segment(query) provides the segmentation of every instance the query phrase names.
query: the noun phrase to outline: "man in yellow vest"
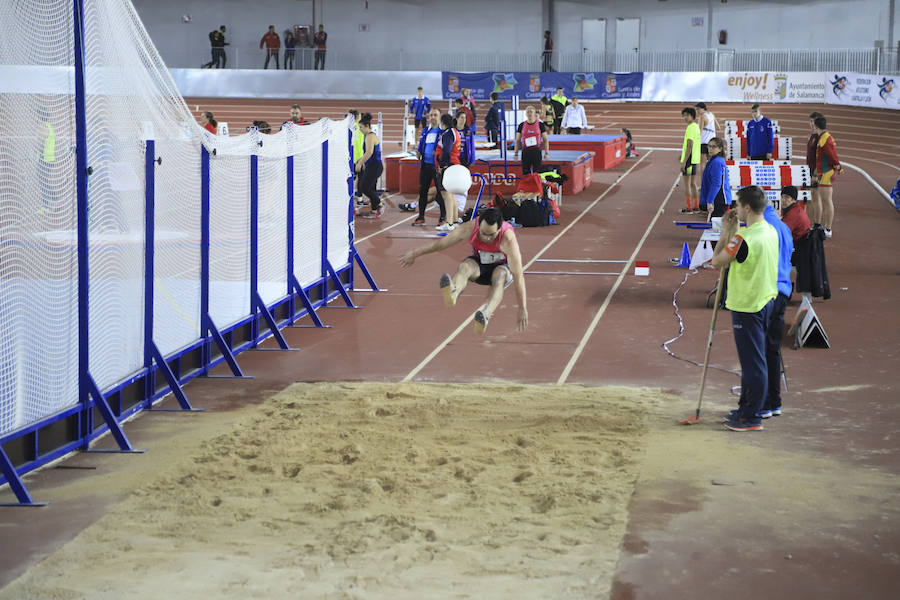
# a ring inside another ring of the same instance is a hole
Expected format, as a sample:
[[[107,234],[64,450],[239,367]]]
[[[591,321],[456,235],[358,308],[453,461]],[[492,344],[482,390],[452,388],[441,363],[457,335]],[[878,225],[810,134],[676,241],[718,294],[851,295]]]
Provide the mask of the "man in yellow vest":
[[[352,139],[353,162],[354,166],[362,156],[364,152],[364,136],[359,129],[360,113],[355,109],[349,109],[348,114],[353,116],[355,121],[351,129],[352,135]],[[364,205],[368,202],[361,200],[361,195],[358,188],[359,180],[358,174],[354,172],[354,176],[356,179],[356,190],[354,195],[357,200],[357,205]]]
[[[741,366],[741,392],[738,409],[731,412],[724,422],[725,427],[733,431],[757,431],[763,429],[760,413],[767,396],[768,374],[766,358],[766,337],[774,300],[777,295],[779,244],[778,233],[763,217],[767,202],[764,191],[756,186],[748,186],[738,191],[736,204],[722,217],[721,243],[717,244],[712,263],[715,267],[728,269],[726,308],[731,311],[734,337]],[[740,220],[746,222],[747,227],[739,231]]]

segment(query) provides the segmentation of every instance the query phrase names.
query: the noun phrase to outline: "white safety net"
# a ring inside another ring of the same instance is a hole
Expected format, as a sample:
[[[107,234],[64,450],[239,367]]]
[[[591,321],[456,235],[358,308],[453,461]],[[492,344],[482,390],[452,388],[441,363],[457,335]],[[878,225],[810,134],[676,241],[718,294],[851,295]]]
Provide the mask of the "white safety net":
[[[260,140],[258,164],[258,275],[257,289],[264,303],[269,305],[287,296],[287,162],[285,158],[287,154],[287,131],[282,131],[272,135],[259,135]]]
[[[334,269],[339,269],[349,263],[349,234],[350,202],[348,179],[351,175],[350,166],[349,130],[350,120],[328,121],[328,207],[327,211],[328,225],[328,259]]]
[[[210,160],[210,285],[209,314],[215,325],[221,330],[250,314],[250,187],[251,163],[250,156],[258,147],[258,133],[254,131],[244,135],[228,138],[219,137],[215,141],[215,153]]]
[[[3,0],[0,4],[0,191],[0,436],[78,402],[78,315],[76,223],[74,168],[74,136],[73,17],[71,0],[48,0],[41,2]]]
[[[322,225],[323,221],[322,196],[322,127],[317,124],[299,129],[304,133],[315,134],[315,138],[295,152],[293,160],[294,175],[293,179],[294,201],[294,275],[301,286],[306,287],[321,279],[323,263],[322,252]]]
[[[348,254],[347,121],[325,121],[264,136],[254,130],[236,137],[211,135],[196,123],[130,2],[123,0],[83,0],[83,49],[88,215],[88,371],[105,392],[144,368],[146,342],[152,340],[167,357],[201,339],[202,146],[210,152],[210,315],[220,330],[251,315],[250,191],[252,155],[258,156],[258,292],[265,303],[272,304],[288,294],[288,156],[293,156],[294,273],[304,287],[321,279],[323,218],[328,218],[329,253],[336,268],[346,264]],[[76,162],[75,23],[72,0],[1,0],[0,5],[0,249],[0,436],[78,402],[79,345]],[[146,331],[147,226],[153,220],[152,331]],[[322,210],[322,142],[330,139],[327,215]],[[147,214],[148,170],[152,176],[154,212]]]

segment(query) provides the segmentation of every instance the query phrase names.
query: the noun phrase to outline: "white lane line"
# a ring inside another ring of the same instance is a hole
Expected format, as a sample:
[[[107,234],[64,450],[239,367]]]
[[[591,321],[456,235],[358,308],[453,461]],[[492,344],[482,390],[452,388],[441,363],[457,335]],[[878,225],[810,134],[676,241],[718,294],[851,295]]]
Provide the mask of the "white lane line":
[[[885,190],[864,170],[851,163],[846,162],[841,163],[845,166],[862,174],[865,179],[870,183],[885,200],[893,207],[894,204],[889,193]]]
[[[628,262],[622,269],[618,277],[582,338],[579,344],[556,383],[560,385],[565,382],[581,355],[595,329],[629,270],[638,253],[658,220],[665,206],[679,182],[680,176],[676,176],[675,180],[659,207],[654,216],[634,250]]]
[[[397,226],[406,223],[417,215],[412,215],[384,228],[366,236],[355,240],[355,243],[361,243],[373,237],[389,230]]]
[[[855,160],[860,160],[877,163],[891,168],[895,170],[900,171],[900,167],[895,165],[874,159],[859,156],[855,156],[847,154],[846,156]]]
[[[647,157],[653,152],[649,151],[622,174],[600,195],[584,209],[577,217],[538,252],[532,260],[523,266],[523,271],[527,270],[538,258],[552,246],[570,229],[629,174]],[[405,382],[410,381],[442,351],[472,321],[474,313],[466,318],[458,327],[429,354],[409,373],[400,381]]]

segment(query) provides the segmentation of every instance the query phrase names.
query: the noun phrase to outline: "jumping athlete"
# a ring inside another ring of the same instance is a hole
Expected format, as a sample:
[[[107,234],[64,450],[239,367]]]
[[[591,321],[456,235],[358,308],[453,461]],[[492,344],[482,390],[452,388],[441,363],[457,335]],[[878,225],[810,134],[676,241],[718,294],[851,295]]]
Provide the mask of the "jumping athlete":
[[[486,301],[474,314],[474,328],[477,333],[484,333],[490,319],[502,300],[505,288],[514,282],[519,307],[517,319],[517,329],[522,332],[527,328],[528,320],[526,304],[526,292],[521,255],[513,227],[502,219],[502,214],[495,206],[482,211],[479,216],[459,226],[446,236],[428,245],[409,251],[401,257],[400,262],[403,267],[411,266],[417,257],[449,248],[464,240],[468,240],[473,250],[472,255],[462,260],[454,277],[446,273],[440,276],[440,287],[446,306],[452,307],[469,282],[490,286]]]

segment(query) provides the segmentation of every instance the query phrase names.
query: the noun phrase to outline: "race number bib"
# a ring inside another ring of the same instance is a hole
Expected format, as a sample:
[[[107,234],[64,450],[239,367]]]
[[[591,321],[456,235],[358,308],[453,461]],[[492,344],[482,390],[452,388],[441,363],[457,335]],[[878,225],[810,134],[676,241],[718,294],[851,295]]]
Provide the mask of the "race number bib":
[[[538,143],[538,138],[533,136],[525,138],[525,146],[528,147],[533,147],[537,145]]]
[[[434,144],[437,138],[437,133],[433,132],[432,133],[428,133],[426,136],[426,143],[428,144]]]
[[[496,263],[503,262],[506,258],[504,253],[500,253],[490,252],[479,250],[479,259],[482,264],[492,264]]]

